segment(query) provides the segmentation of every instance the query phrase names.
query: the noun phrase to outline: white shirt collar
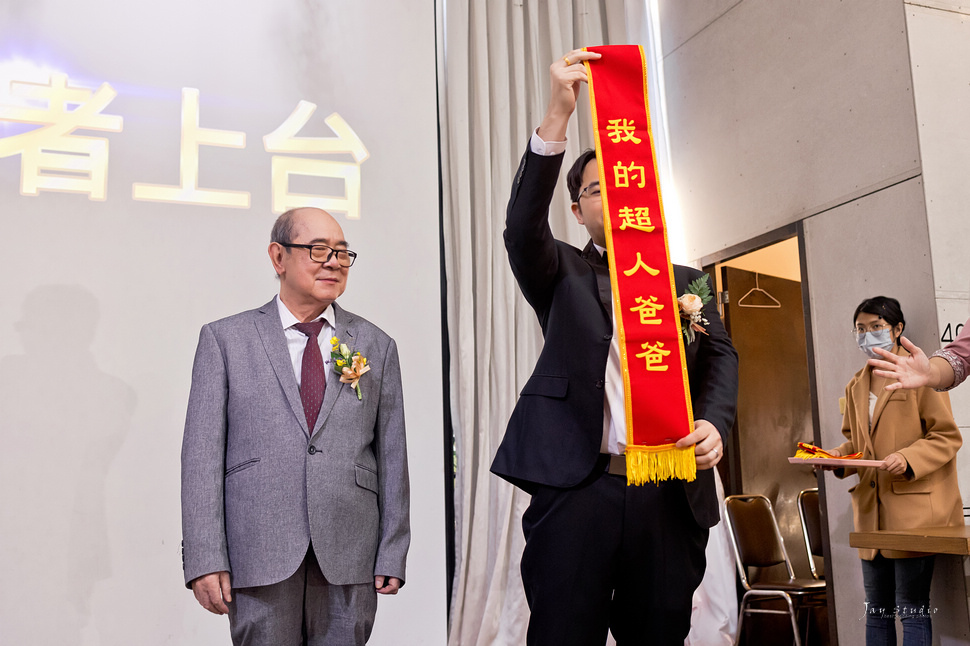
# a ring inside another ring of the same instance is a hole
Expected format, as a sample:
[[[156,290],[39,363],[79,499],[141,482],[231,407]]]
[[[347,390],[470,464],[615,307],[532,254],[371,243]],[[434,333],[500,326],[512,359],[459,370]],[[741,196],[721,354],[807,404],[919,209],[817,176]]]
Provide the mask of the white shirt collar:
[[[276,301],[283,330],[290,328],[301,321],[293,315],[282,301],[277,294]],[[314,320],[324,319],[330,325],[331,329],[336,330],[335,319],[335,313],[332,303],[323,311],[321,315]]]

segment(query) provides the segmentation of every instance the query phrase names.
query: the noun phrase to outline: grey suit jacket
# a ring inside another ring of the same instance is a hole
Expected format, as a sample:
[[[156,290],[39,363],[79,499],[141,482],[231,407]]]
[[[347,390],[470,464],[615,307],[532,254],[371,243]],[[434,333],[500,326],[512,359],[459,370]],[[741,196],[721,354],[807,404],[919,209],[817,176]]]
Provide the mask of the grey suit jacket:
[[[233,587],[262,586],[282,581],[296,571],[311,544],[326,580],[339,585],[373,582],[375,574],[404,578],[406,554],[409,546],[409,496],[402,386],[396,343],[376,326],[334,304],[337,337],[368,360],[371,369],[359,380],[363,400],[328,367],[328,385],[315,429],[308,428],[275,299],[260,307],[203,326],[194,365],[182,450],[183,569],[186,585],[201,575],[229,570]]]

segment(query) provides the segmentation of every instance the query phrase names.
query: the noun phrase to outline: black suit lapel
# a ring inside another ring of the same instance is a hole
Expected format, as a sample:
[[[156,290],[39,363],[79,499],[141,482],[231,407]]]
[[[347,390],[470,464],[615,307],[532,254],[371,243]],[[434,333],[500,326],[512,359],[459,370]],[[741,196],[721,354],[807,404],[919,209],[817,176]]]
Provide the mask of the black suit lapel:
[[[603,258],[593,245],[591,239],[584,249],[581,255],[594,271],[597,290],[599,298],[605,312],[609,317],[611,321],[613,317],[612,296],[612,291],[608,263]]]
[[[687,288],[690,282],[686,266],[673,265],[673,269],[675,282],[675,297],[679,297],[686,293]],[[696,333],[694,342],[688,344],[686,338],[683,338],[685,357],[685,361],[689,371],[693,368],[700,342],[701,333]],[[687,320],[682,318],[681,325],[688,325]]]

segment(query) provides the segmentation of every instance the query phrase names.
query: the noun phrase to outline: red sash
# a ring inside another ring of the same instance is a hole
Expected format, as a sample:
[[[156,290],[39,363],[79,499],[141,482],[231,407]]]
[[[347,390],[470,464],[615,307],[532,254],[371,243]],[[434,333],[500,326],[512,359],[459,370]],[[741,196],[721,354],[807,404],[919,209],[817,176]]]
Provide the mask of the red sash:
[[[587,48],[604,56],[587,62],[605,231],[624,386],[627,439],[626,453],[628,485],[676,478],[691,481],[697,476],[693,446],[678,450],[673,443],[694,430],[679,309],[669,253],[650,124],[645,61],[641,46],[624,45]]]

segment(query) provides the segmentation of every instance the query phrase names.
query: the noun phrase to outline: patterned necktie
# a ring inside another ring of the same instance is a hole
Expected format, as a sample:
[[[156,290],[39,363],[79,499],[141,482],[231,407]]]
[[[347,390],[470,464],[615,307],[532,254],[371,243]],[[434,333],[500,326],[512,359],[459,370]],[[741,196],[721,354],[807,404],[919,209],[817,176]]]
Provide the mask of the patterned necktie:
[[[321,331],[325,321],[321,319],[310,323],[298,323],[293,326],[308,337],[302,360],[302,364],[300,394],[310,434],[312,434],[323,401],[326,385],[326,375],[323,359],[318,340],[318,336]]]

